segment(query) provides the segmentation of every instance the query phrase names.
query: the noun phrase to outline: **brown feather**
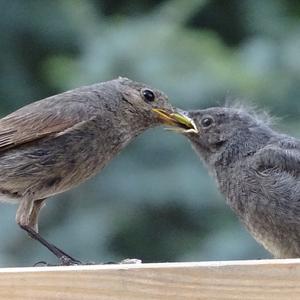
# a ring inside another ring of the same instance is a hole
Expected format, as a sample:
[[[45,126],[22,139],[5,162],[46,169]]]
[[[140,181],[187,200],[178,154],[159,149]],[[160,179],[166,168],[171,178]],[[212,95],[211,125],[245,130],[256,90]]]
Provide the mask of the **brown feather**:
[[[1,119],[0,120],[0,152],[4,151],[10,148],[40,139],[52,135],[60,133],[71,128],[77,124],[90,119],[95,115],[97,109],[90,111],[84,107],[86,103],[76,101],[78,97],[74,95],[74,101],[68,101],[66,106],[59,105],[63,99],[63,97],[56,96],[39,101],[24,107]],[[65,93],[64,96],[72,96]],[[48,103],[44,101],[48,99]],[[49,99],[51,104],[49,106]]]

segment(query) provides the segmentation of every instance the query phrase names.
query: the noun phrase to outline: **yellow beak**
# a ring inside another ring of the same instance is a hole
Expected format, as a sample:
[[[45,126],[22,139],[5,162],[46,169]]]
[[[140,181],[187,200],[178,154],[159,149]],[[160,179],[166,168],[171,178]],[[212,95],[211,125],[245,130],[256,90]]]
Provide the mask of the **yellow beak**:
[[[169,129],[182,132],[191,132],[198,133],[198,130],[195,124],[192,119],[183,114],[179,113],[170,113],[162,109],[152,109],[153,112],[155,112],[163,123],[171,126]]]

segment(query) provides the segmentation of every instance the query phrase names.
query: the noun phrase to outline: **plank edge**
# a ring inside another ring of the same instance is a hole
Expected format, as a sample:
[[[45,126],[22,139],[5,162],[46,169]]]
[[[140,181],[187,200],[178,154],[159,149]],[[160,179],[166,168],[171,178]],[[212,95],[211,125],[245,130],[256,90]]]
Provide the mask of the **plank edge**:
[[[178,268],[217,268],[221,267],[242,266],[251,266],[258,265],[262,266],[264,265],[269,266],[294,265],[300,265],[300,259],[265,259],[261,260],[247,260],[225,261],[215,261],[193,262],[151,263],[132,264],[98,265],[69,266],[62,266],[40,267],[4,268],[0,268],[0,274],[7,273],[21,273],[44,272],[59,272],[88,271],[115,270],[143,269],[155,269]]]

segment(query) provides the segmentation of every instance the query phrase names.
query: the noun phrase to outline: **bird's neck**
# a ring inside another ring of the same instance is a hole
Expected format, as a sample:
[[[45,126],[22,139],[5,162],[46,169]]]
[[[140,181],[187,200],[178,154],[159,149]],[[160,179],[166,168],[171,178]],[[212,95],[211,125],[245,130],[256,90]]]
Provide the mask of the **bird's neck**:
[[[129,107],[122,103],[117,103],[119,104],[106,110],[105,114],[101,115],[97,120],[97,126],[99,131],[98,138],[98,142],[102,144],[108,154],[106,155],[114,155],[120,151],[132,141],[136,137],[144,131],[152,126],[154,126],[149,119],[138,112],[134,111],[134,107]]]
[[[140,134],[147,129],[155,126],[156,125],[154,121],[151,117],[146,111],[140,110],[139,110],[135,107],[125,102],[126,103],[122,102],[120,103],[120,107],[118,110],[118,114],[117,118],[118,120],[122,120],[122,127],[132,134],[132,137],[135,137]]]

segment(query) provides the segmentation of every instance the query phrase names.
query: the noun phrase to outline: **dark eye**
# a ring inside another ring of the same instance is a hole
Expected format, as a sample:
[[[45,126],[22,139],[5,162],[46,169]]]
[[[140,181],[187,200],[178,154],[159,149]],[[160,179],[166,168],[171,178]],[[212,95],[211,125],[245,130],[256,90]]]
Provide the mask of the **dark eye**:
[[[143,89],[141,93],[144,99],[149,102],[153,102],[155,99],[155,94],[153,93],[154,92],[148,89]]]
[[[205,128],[206,128],[212,125],[213,121],[214,120],[210,117],[206,117],[202,119],[201,122],[201,126]]]

